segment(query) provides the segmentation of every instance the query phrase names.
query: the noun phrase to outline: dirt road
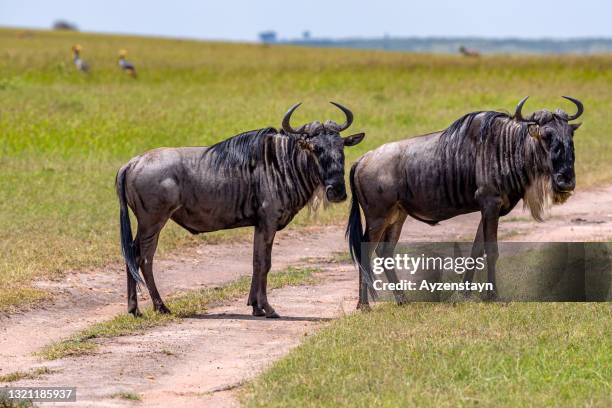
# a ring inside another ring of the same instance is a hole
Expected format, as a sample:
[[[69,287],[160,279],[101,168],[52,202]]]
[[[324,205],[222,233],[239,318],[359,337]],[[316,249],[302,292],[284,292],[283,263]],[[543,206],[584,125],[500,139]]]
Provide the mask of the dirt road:
[[[0,375],[45,366],[55,371],[36,380],[22,380],[11,385],[68,385],[77,387],[80,406],[112,407],[132,405],[136,402],[114,397],[115,393],[126,392],[139,395],[147,406],[236,406],[235,390],[289,350],[328,320],[353,311],[356,301],[356,275],[351,266],[326,262],[330,256],[346,249],[342,226],[279,233],[273,254],[273,270],[281,270],[287,266],[307,263],[321,268],[314,286],[288,287],[271,292],[269,298],[283,318],[278,320],[251,317],[244,298],[212,309],[207,314],[148,331],[144,334],[102,340],[100,350],[93,355],[47,362],[31,355],[45,345],[67,337],[90,324],[107,319],[125,310],[125,273],[121,265],[113,265],[89,273],[72,273],[62,282],[39,282],[40,286],[56,291],[54,303],[33,311],[0,318]],[[500,227],[500,239],[530,241],[610,240],[612,236],[612,187],[598,190],[579,192],[563,206],[553,208],[553,217],[543,224],[533,222],[520,208],[505,218]],[[209,286],[219,285],[251,273],[251,243],[208,245],[190,249],[156,263],[156,279],[163,295]],[[401,240],[410,241],[472,239],[478,223],[478,214],[469,214],[431,227],[413,220],[406,221]]]

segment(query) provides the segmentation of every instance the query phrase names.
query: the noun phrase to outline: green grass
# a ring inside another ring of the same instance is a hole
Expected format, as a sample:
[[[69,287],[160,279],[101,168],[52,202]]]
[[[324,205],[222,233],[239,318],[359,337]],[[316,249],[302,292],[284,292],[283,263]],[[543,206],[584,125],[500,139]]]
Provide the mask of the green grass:
[[[40,367],[27,372],[22,371],[18,371],[3,375],[0,375],[0,383],[7,383],[14,382],[25,379],[37,379],[44,375],[50,374],[55,372],[47,367]]]
[[[469,59],[457,57],[378,52],[213,43],[177,40],[34,31],[25,36],[14,30],[0,29],[0,253],[0,311],[41,299],[46,294],[31,287],[32,278],[59,278],[66,270],[92,267],[119,261],[117,206],[113,185],[116,170],[131,157],[158,146],[207,145],[246,130],[279,124],[287,108],[298,101],[306,102],[295,115],[295,122],[343,118],[327,101],[336,100],[349,106],[356,115],[352,131],[367,131],[365,142],[347,150],[348,163],[381,143],[444,128],[465,112],[484,109],[512,109],[525,94],[533,95],[524,110],[544,107],[574,109],[559,96],[566,93],[582,99],[585,104],[584,125],[576,136],[578,187],[612,181],[611,92],[612,56],[556,57],[530,57],[500,56]],[[193,237],[171,224],[162,234],[160,254],[184,244],[246,236],[245,229]],[[125,47],[140,73],[136,81],[122,74],[116,64],[117,50]],[[93,68],[89,76],[74,71],[69,48],[78,42],[83,46],[83,56]],[[343,223],[348,209],[345,204],[333,206],[318,218],[318,223]],[[291,228],[314,222],[303,213]]]
[[[111,398],[115,398],[132,401],[141,401],[141,397],[137,394],[132,392],[122,391],[124,392],[118,392],[111,395]]]
[[[36,354],[47,360],[53,360],[71,356],[76,356],[94,353],[97,349],[97,344],[91,340],[97,339],[131,335],[152,328],[204,313],[210,305],[234,299],[247,293],[250,287],[250,277],[244,277],[217,288],[207,288],[180,295],[170,300],[167,304],[173,314],[161,314],[156,312],[150,307],[143,310],[143,317],[135,318],[128,314],[120,314],[109,320],[95,324],[73,335],[70,338],[48,345]],[[319,270],[311,267],[302,268],[289,267],[285,271],[270,274],[268,278],[268,289],[275,289],[287,286],[308,284],[314,282],[313,274]]]
[[[35,406],[31,401],[27,400],[21,400],[17,401],[13,399],[8,399],[8,394],[4,392],[0,389],[0,408],[30,408]]]
[[[470,406],[500,407],[543,406],[586,407],[603,407],[612,404],[612,338],[609,303],[514,303],[506,304],[475,303],[455,304],[414,303],[403,307],[388,305],[375,308],[372,313],[358,313],[337,321],[313,336],[249,385],[242,393],[243,405],[273,407],[296,406],[314,407],[318,406],[385,407],[408,406],[441,407]]]

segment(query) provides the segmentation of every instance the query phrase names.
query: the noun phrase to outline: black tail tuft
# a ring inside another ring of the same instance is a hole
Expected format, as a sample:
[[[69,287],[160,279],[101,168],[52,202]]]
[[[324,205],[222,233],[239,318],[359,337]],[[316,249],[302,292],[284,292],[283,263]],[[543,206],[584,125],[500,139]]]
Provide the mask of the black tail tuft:
[[[123,167],[118,173],[116,179],[116,189],[120,205],[120,225],[121,247],[123,256],[130,274],[139,285],[144,283],[139,274],[139,268],[136,257],[136,251],[135,244],[133,240],[125,190],[125,180],[127,167]]]
[[[361,219],[360,205],[356,190],[354,178],[357,161],[351,168],[349,176],[349,181],[352,197],[351,208],[348,222],[346,230],[346,237],[349,243],[349,249],[351,257],[355,263],[364,281],[367,285],[372,298],[376,299],[376,293],[373,289],[373,276],[371,275],[370,268],[365,268],[363,264],[362,247],[365,237],[363,230]]]

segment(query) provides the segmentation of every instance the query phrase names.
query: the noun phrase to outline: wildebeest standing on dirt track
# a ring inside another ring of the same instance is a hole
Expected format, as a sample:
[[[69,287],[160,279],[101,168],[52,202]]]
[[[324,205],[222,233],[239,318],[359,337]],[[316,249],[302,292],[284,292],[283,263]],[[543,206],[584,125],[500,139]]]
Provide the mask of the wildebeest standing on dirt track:
[[[297,129],[291,128],[290,117],[300,104],[296,104],[285,114],[280,132],[272,128],[249,131],[208,147],[160,148],[134,158],[121,168],[117,174],[116,185],[120,206],[121,243],[127,271],[128,312],[138,316],[136,285],[141,281],[138,271],[140,267],[156,311],[169,313],[157,290],[152,271],[152,264],[160,232],[169,218],[193,234],[247,226],[255,226],[252,283],[247,305],[252,305],[254,316],[279,317],[268,302],[266,293],[267,275],[271,266],[271,254],[275,233],[285,227],[302,208],[320,192],[331,202],[339,202],[346,199],[344,176],[344,146],[354,146],[364,138],[363,133],[341,138],[340,133],[348,128],[353,120],[352,112],[341,105],[331,102],[346,114],[346,123],[339,125],[332,121],[310,123]],[[132,209],[138,222],[136,237],[133,241],[127,205]]]
[[[488,281],[493,284],[494,290],[488,296],[495,299],[495,265],[498,257],[497,234],[499,217],[508,214],[522,198],[536,220],[541,221],[544,208],[551,202],[557,204],[565,202],[575,187],[573,134],[580,125],[567,123],[583,114],[582,102],[565,96],[577,106],[577,113],[571,116],[560,110],[553,112],[541,110],[524,119],[521,112],[526,97],[519,103],[513,116],[501,112],[485,111],[470,113],[457,120],[447,130],[384,145],[366,154],[353,165],[350,172],[350,184],[353,196],[352,205],[347,231],[351,253],[360,270],[359,308],[368,308],[368,289],[373,293],[370,260],[374,249],[380,257],[392,256],[407,215],[431,225],[464,213],[481,211],[481,218],[471,253],[471,257],[487,256]],[[385,271],[389,281],[396,282],[397,278],[394,268]],[[472,281],[474,273],[474,268],[464,274],[464,281]],[[361,225],[360,206],[363,210],[366,223],[364,232]],[[370,250],[362,251],[362,243],[369,243]],[[402,299],[401,293],[396,293],[396,299]]]

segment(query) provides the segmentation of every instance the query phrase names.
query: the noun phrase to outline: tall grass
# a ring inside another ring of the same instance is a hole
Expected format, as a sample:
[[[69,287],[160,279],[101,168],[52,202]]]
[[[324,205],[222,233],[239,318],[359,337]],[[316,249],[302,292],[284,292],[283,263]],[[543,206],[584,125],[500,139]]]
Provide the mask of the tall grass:
[[[565,93],[582,99],[585,104],[584,124],[576,138],[578,186],[586,186],[611,181],[611,112],[612,56],[576,57],[487,57],[482,59],[361,51],[325,50],[125,37],[32,31],[24,34],[13,30],[0,30],[0,289],[0,310],[45,295],[27,286],[33,278],[60,275],[64,270],[118,261],[117,208],[113,185],[116,169],[129,158],[155,146],[207,145],[242,131],[267,126],[279,126],[282,115],[296,101],[306,102],[295,115],[295,123],[331,118],[342,121],[342,114],[326,102],[333,99],[348,105],[357,116],[351,131],[367,131],[366,141],[346,151],[349,163],[366,151],[388,141],[443,128],[464,113],[478,109],[513,108],[521,96],[533,95],[525,110],[543,107],[574,109],[558,97]],[[173,226],[162,233],[161,252],[196,239]],[[126,48],[140,75],[136,81],[123,74],[115,64],[118,49]],[[83,46],[82,56],[93,66],[89,76],[77,72],[72,65],[70,47],[76,42]],[[347,206],[337,204],[317,221],[343,223]],[[293,225],[313,222],[303,215]],[[213,234],[214,240],[228,234]]]

